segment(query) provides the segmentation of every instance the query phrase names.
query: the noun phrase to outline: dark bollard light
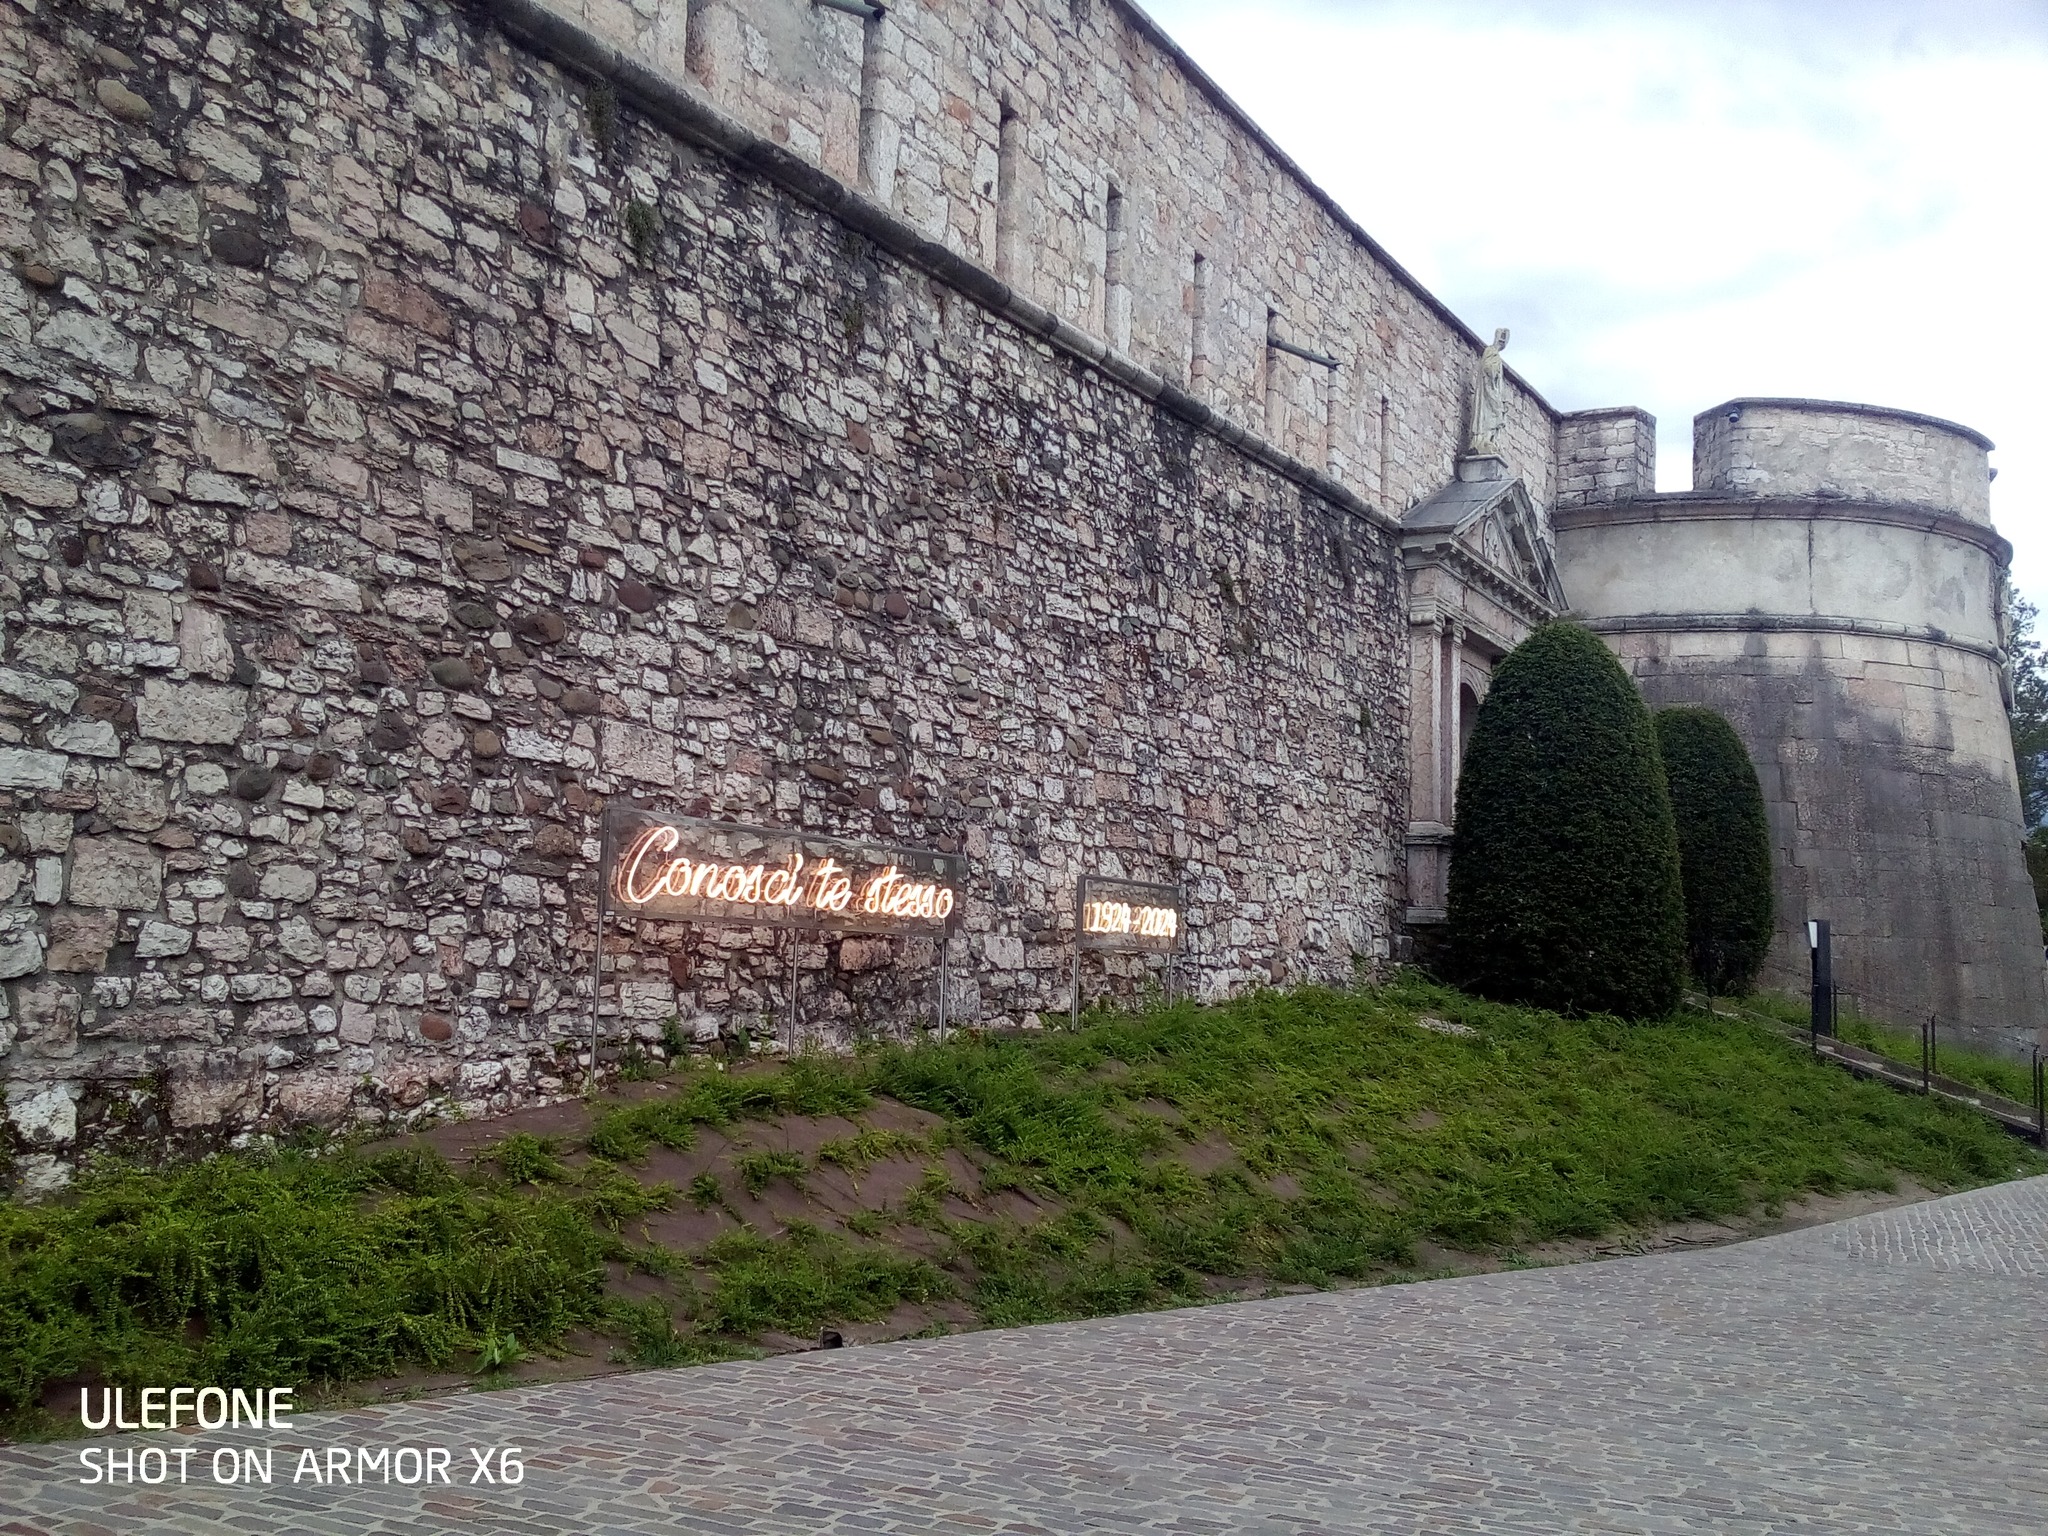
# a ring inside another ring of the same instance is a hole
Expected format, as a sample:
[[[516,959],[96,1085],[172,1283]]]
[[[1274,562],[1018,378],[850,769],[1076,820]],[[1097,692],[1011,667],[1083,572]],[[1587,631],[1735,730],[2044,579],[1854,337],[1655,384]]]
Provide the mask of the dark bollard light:
[[[1816,1052],[1818,1039],[1824,1034],[1833,1036],[1833,996],[1830,921],[1823,920],[1808,920],[1807,926],[1812,965],[1810,1031]]]

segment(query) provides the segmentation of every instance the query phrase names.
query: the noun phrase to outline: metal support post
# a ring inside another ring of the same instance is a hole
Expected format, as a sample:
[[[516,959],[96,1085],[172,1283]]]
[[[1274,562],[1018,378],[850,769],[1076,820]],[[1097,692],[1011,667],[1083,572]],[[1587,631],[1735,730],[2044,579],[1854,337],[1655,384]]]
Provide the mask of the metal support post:
[[[595,1093],[597,1081],[601,995],[609,911],[608,897],[611,856],[611,821],[608,804],[601,813],[601,852],[598,866],[597,917],[593,968],[589,1066],[587,1076],[587,1092]]]
[[[1834,988],[1832,974],[1830,921],[1823,919],[1807,921],[1812,966],[1810,1000],[1810,1042],[1814,1054],[1819,1055],[1818,1042],[1821,1034],[1834,1034]]]
[[[788,1039],[787,1052],[792,1057],[798,1052],[799,1034],[800,934],[792,930],[789,935],[790,964],[789,969],[789,993],[786,1011],[788,1023]]]

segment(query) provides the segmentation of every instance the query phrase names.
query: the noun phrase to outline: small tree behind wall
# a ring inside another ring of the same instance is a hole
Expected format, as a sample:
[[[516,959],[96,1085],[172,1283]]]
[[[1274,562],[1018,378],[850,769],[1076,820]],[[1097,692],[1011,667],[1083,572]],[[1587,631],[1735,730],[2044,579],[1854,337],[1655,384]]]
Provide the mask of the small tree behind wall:
[[[1502,662],[1478,715],[1459,783],[1450,874],[1448,926],[1452,967],[1461,983],[1486,996],[1576,1013],[1603,1011],[1629,1016],[1662,1016],[1677,1004],[1682,982],[1683,903],[1674,823],[1650,716],[1631,680],[1598,637],[1576,624],[1552,623],[1537,631]]]
[[[1676,706],[1657,711],[1655,722],[1676,825],[1685,903],[1687,960],[1695,980],[1713,994],[1739,995],[1748,991],[1761,967],[1772,935],[1774,911],[1769,833],[1760,785],[1749,755],[1731,725],[1717,712],[1698,706]]]

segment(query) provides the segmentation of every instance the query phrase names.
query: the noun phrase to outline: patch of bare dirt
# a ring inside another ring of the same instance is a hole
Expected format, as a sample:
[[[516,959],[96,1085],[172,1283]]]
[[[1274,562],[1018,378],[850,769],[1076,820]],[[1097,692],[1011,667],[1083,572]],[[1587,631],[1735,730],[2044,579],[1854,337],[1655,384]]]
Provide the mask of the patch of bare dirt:
[[[1171,1149],[1171,1155],[1199,1177],[1206,1177],[1232,1164],[1237,1158],[1236,1148],[1218,1132],[1210,1131],[1201,1137]]]

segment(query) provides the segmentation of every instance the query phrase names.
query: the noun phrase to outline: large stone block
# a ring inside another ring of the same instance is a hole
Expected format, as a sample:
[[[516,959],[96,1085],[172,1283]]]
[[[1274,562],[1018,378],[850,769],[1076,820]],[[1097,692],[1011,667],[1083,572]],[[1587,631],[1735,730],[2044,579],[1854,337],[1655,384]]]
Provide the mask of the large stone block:
[[[13,747],[0,747],[0,789],[17,789],[38,790],[62,789],[68,760],[60,753]]]
[[[66,308],[56,311],[35,335],[37,346],[61,351],[76,360],[121,377],[133,375],[139,358],[139,345],[110,319],[79,309]]]
[[[34,974],[44,967],[44,937],[32,927],[0,939],[0,980],[7,980]]]
[[[7,1116],[15,1132],[32,1147],[49,1148],[66,1146],[75,1139],[77,1130],[76,1101],[70,1086],[63,1084],[9,1083],[6,1088]]]
[[[162,827],[168,818],[168,793],[161,776],[121,767],[102,769],[99,780],[97,807],[101,815],[123,830],[150,832]]]
[[[196,682],[181,683],[153,677],[145,682],[143,696],[137,707],[137,723],[143,735],[153,739],[194,744],[230,744],[239,740],[247,725],[248,690]]]
[[[63,679],[45,677],[15,668],[0,666],[0,692],[34,707],[70,711],[80,695],[77,686]]]
[[[348,613],[363,612],[362,590],[353,579],[334,572],[314,569],[236,550],[228,560],[229,579],[313,608]]]
[[[275,1098],[275,1114],[286,1124],[336,1125],[344,1122],[353,1097],[354,1083],[340,1073],[307,1071],[292,1075],[279,1085]]]
[[[162,864],[160,856],[146,845],[118,836],[82,837],[74,840],[69,888],[70,901],[80,906],[111,908],[130,911],[152,911],[160,905],[162,890]]]
[[[51,914],[49,927],[50,945],[45,962],[48,969],[59,972],[97,973],[103,970],[117,934],[118,918],[114,911],[65,908]]]
[[[179,623],[177,635],[181,665],[188,671],[202,677],[225,681],[233,675],[235,659],[225,616],[214,609],[194,601],[186,605]]]
[[[174,1055],[167,1067],[168,1118],[174,1129],[195,1129],[225,1124],[238,1125],[251,1121],[260,1110],[262,1099],[262,1075],[260,1061],[254,1053],[205,1052],[183,1051]]]

